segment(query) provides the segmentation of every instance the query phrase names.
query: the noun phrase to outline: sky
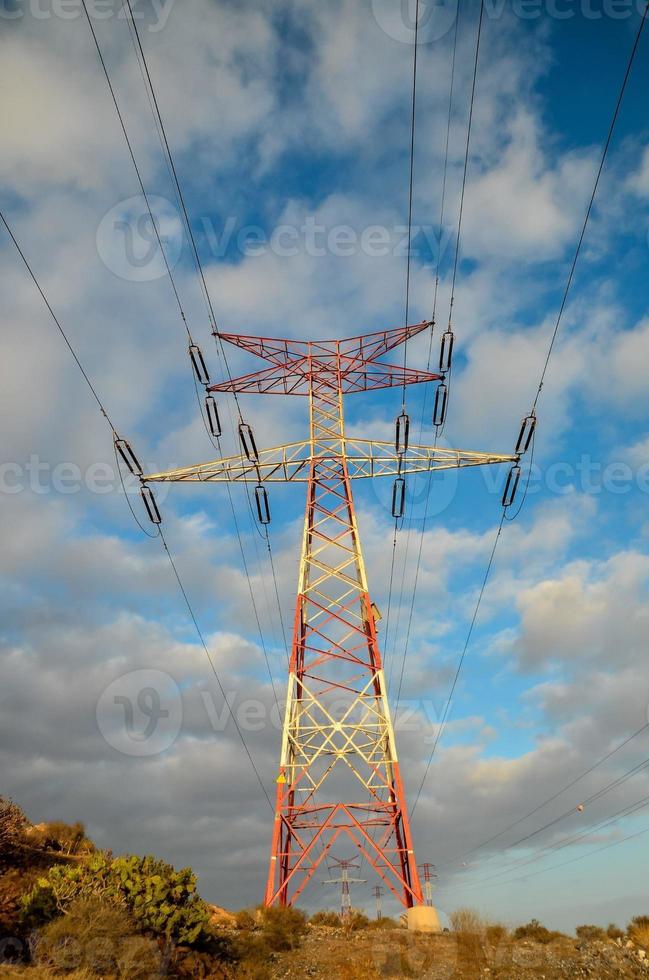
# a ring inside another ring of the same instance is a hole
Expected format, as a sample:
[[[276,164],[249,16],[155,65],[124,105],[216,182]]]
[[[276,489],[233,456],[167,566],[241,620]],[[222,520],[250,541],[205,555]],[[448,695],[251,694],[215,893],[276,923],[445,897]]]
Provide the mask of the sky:
[[[626,920],[647,910],[644,872],[649,834],[649,771],[610,785],[649,758],[647,728],[567,791],[559,791],[649,722],[647,660],[649,436],[646,377],[649,360],[649,130],[644,109],[649,73],[649,37],[642,38],[539,405],[534,458],[524,508],[504,529],[450,711],[412,820],[417,856],[438,866],[436,901],[443,915],[464,904],[505,923],[537,918],[556,928]],[[115,470],[111,433],[5,232],[0,235],[2,296],[2,494],[0,716],[1,790],[22,805],[32,820],[82,820],[94,841],[117,852],[151,853],[196,870],[206,899],[236,909],[261,900],[273,818],[238,738],[159,541],[145,537],[131,518]],[[404,313],[413,11],[385,0],[180,2],[137,0],[135,11],[220,327],[223,331],[297,338],[341,337],[402,325]],[[455,358],[445,445],[508,454],[533,399],[639,16],[636,0],[485,0],[454,312]],[[174,295],[146,223],[139,188],[78,0],[4,0],[0,8],[1,206],[120,434],[128,438],[149,471],[206,461],[216,455],[201,422]],[[396,708],[397,743],[409,801],[416,801],[497,531],[505,470],[496,467],[434,477],[425,523],[426,482],[409,481],[408,517],[398,537],[390,622],[380,624],[387,672],[400,670],[420,545],[421,555],[401,702]],[[266,787],[272,788],[280,745],[279,723],[263,655],[265,647],[281,699],[286,655],[268,558],[240,486],[233,493],[250,588],[224,487],[158,486],[165,533],[228,697]],[[410,319],[431,318],[437,256],[441,267],[433,353],[446,326],[478,14],[476,0],[461,0],[443,228],[439,222],[456,5],[448,2],[425,7],[419,48]],[[156,215],[190,327],[217,382],[227,369],[215,346],[127,24],[118,3],[95,1],[90,13]],[[384,612],[388,603],[391,532],[390,485],[379,480],[354,484],[372,597]],[[283,622],[291,624],[303,513],[303,487],[271,487],[271,536]],[[306,437],[308,419],[303,399],[246,397],[240,402],[262,448]],[[389,391],[346,399],[349,433],[390,440],[401,392]],[[432,445],[431,392],[410,387],[407,403],[418,440]],[[235,375],[259,369],[263,362],[232,348],[227,367]],[[224,452],[235,452],[234,406],[223,397]],[[304,899],[309,909],[338,903],[335,893],[316,883]],[[428,337],[408,344],[408,365],[426,367]],[[354,905],[372,909],[370,883],[356,887]],[[262,639],[250,608],[253,589]]]

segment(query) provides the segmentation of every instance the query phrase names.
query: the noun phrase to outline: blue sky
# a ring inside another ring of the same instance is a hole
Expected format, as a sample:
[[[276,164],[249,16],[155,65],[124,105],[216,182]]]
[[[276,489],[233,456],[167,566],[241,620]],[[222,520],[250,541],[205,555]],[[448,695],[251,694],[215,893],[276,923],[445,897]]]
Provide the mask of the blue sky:
[[[649,427],[646,399],[649,152],[645,102],[649,57],[643,38],[540,406],[534,471],[524,510],[503,536],[447,726],[413,823],[419,857],[440,865],[439,907],[445,912],[467,902],[507,922],[535,916],[564,929],[583,920],[622,922],[642,909],[644,837],[516,884],[479,881],[542,852],[531,873],[649,827],[644,811],[566,848],[557,845],[649,794],[645,772],[516,849],[502,849],[576,805],[647,757],[647,734],[640,736],[569,792],[462,865],[464,853],[530,811],[647,721],[646,625]],[[101,845],[154,853],[198,870],[206,897],[233,906],[257,901],[264,877],[271,821],[231,725],[220,726],[220,699],[157,542],[141,539],[110,473],[100,493],[96,475],[114,464],[108,432],[8,241],[2,239],[5,446],[2,472],[6,543],[3,549],[3,786],[34,818],[82,819]],[[343,336],[398,325],[403,319],[411,46],[385,29],[385,2],[317,5],[295,0],[257,5],[200,0],[190,11],[178,4],[141,5],[142,34],[222,330],[273,336]],[[447,444],[476,450],[511,451],[520,419],[530,406],[638,17],[637,8],[586,5],[558,20],[547,3],[529,20],[511,3],[485,17],[454,322],[457,339]],[[83,19],[26,3],[5,6],[0,26],[0,89],[7,134],[0,162],[3,207],[118,427],[154,470],[209,459],[213,452],[198,418],[181,324],[158,259],[129,263],[119,221],[134,227],[136,259],[148,251],[133,222],[142,209],[138,189]],[[433,485],[404,688],[407,716],[397,739],[409,794],[416,793],[471,616],[496,528],[504,472],[463,472]],[[227,689],[236,700],[273,704],[226,496],[221,488],[175,487],[160,495],[167,534]],[[125,22],[113,15],[95,22],[149,192],[155,195],[191,330],[206,352],[215,381],[222,376]],[[412,321],[431,315],[452,32],[439,29],[420,48],[415,180]],[[155,755],[128,755],[101,707],[111,684],[138,684],[139,670],[162,671],[183,708],[181,729]],[[456,221],[478,6],[462,3],[443,243],[452,242]],[[387,607],[390,529],[389,484],[355,486],[373,597]],[[301,489],[272,487],[273,539],[284,620],[291,622],[303,504]],[[233,493],[277,685],[283,686],[279,622],[264,552],[239,488]],[[260,446],[298,439],[307,432],[302,399],[241,399]],[[349,431],[390,439],[401,396],[397,391],[347,399]],[[272,720],[248,735],[261,772],[270,785],[280,744]],[[409,556],[417,555],[422,527],[421,484],[397,546],[398,582],[410,528]],[[442,251],[438,323],[447,321],[452,247]],[[228,359],[233,374],[255,370],[262,363],[233,349]],[[365,236],[376,225],[387,234],[385,254],[373,254]],[[410,388],[407,405],[419,429],[424,393]],[[426,364],[427,339],[409,344],[410,366]],[[415,567],[406,567],[401,624],[407,619]],[[421,441],[433,439],[427,408]],[[224,449],[235,449],[228,423]]]

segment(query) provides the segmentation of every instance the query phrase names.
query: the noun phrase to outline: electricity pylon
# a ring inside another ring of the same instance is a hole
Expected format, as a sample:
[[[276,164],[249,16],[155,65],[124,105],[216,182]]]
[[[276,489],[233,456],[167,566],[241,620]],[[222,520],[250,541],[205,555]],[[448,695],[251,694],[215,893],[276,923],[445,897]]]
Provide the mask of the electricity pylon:
[[[377,634],[376,607],[371,604],[352,496],[351,479],[392,475],[401,480],[409,473],[508,462],[516,457],[422,446],[400,447],[385,441],[347,438],[344,425],[343,396],[350,393],[440,380],[440,374],[382,363],[378,358],[433,325],[425,321],[416,325],[340,340],[306,341],[223,334],[219,338],[269,361],[270,368],[210,387],[211,391],[308,396],[309,401],[310,439],[258,451],[244,423],[239,427],[243,454],[145,477],[147,481],[255,483],[263,495],[265,482],[306,482],[307,498],[280,762],[277,776],[276,805],[265,904],[293,904],[339,837],[347,836],[393,894],[408,908],[423,905],[424,898],[415,858]]]
[[[331,858],[336,865],[340,868],[340,878],[331,878],[323,882],[323,884],[339,884],[341,887],[341,919],[345,919],[350,915],[352,907],[351,900],[350,884],[365,883],[367,879],[356,878],[350,877],[349,869],[359,869],[359,865],[354,862],[353,859],[338,859],[332,855]]]
[[[376,916],[377,920],[382,918],[382,897],[384,890],[381,885],[375,885],[373,891],[375,899]]]
[[[424,895],[426,905],[431,906],[433,905],[433,883],[437,878],[437,874],[435,866],[429,862],[425,862],[419,867],[423,874],[424,884]]]

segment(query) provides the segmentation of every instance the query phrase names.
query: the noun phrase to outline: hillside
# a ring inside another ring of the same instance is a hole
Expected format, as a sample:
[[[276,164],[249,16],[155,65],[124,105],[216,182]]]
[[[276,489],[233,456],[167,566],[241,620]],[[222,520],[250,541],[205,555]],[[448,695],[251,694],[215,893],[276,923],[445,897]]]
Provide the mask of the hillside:
[[[344,923],[334,912],[318,912],[309,920],[300,910],[261,909],[230,912],[205,903],[198,894],[192,869],[177,870],[153,857],[121,856],[97,850],[80,824],[48,823],[32,825],[16,804],[0,799],[0,978],[25,977],[29,980],[113,978],[117,980],[151,980],[162,977],[261,980],[301,980],[306,977],[333,980],[368,980],[383,978],[530,980],[649,978],[649,917],[637,917],[625,930],[580,926],[575,938],[552,932],[535,921],[512,931],[500,925],[484,922],[468,909],[451,915],[452,931],[436,936],[409,933],[400,923],[390,919],[371,921],[356,911]]]

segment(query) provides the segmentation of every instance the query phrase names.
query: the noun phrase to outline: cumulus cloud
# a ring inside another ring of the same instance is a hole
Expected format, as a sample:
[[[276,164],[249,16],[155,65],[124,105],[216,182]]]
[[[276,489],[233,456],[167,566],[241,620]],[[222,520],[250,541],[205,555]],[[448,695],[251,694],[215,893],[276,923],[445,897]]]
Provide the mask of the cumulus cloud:
[[[8,482],[26,478],[25,491],[2,493],[6,518],[0,567],[3,578],[3,790],[16,796],[34,819],[83,819],[101,845],[150,853],[197,867],[208,898],[245,905],[260,895],[268,844],[268,808],[231,723],[220,728],[223,703],[158,543],[138,540],[120,494],[53,491],[51,468],[43,493],[29,486],[26,462],[111,464],[112,439],[12,250],[3,248],[4,346],[3,418],[12,420],[3,443]],[[384,34],[363,4],[230,6],[204,1],[190,14],[176,3],[163,30],[143,38],[197,229],[220,321],[228,330],[282,336],[347,335],[402,323],[405,264],[400,227],[405,223],[410,49]],[[549,502],[543,491],[503,537],[471,657],[478,672],[479,706],[472,672],[461,678],[449,724],[421,798],[414,830],[420,852],[461,853],[543,799],[641,721],[646,557],[638,550],[605,540],[600,555],[576,559],[608,512],[580,493]],[[186,340],[167,281],[135,282],[104,266],[95,235],[104,216],[137,190],[84,22],[26,21],[3,32],[0,77],[6,120],[3,179],[11,194],[9,215],[34,267],[120,430],[155,470],[216,456],[201,427],[186,362]],[[545,41],[513,22],[486,35],[465,214],[465,231],[455,310],[458,344],[447,438],[463,446],[507,452],[533,389],[554,321],[548,296],[563,279],[565,255],[581,213],[581,192],[593,168],[590,146],[566,153],[542,113],[533,88],[548,62]],[[421,528],[420,498],[408,555],[422,555],[403,697],[413,710],[399,728],[399,750],[411,799],[424,772],[494,535],[501,476],[461,474],[453,486],[435,489],[427,531]],[[233,493],[251,580],[245,576],[224,487],[159,489],[170,544],[235,711],[252,698],[270,719],[274,699],[250,605],[250,585],[259,606],[277,693],[283,693],[284,650],[263,543],[252,526],[242,488]],[[628,418],[642,425],[629,454],[642,458],[648,321],[604,291],[587,289],[574,298],[544,392],[537,456],[544,464],[565,447],[573,426],[601,429],[601,391],[606,389],[615,446]],[[184,724],[174,744],[150,759],[122,756],[99,732],[95,709],[108,685],[133,669],[162,670],[179,686]],[[450,49],[450,36],[422,52],[424,87],[415,194],[415,221],[424,228],[411,276],[413,318],[430,315],[434,266],[425,245],[438,212]],[[172,198],[125,23],[108,21],[98,27],[149,188]],[[273,541],[284,622],[290,625],[304,502],[301,488],[272,487]],[[387,610],[391,523],[386,493],[358,482],[360,528],[377,602]],[[451,135],[447,231],[437,319],[446,319],[453,223],[463,159],[471,38],[463,34]],[[297,249],[211,255],[204,217],[220,231],[229,214],[271,235],[277,225],[297,230]],[[303,437],[306,427],[306,399],[241,399],[262,446]],[[226,370],[214,355],[186,245],[175,273],[188,318],[218,377]],[[399,670],[402,641],[414,580],[412,559],[399,598],[405,536],[400,537],[386,666]],[[349,399],[350,430],[391,438],[398,391],[370,403]],[[345,225],[357,236],[351,254],[309,253],[302,229],[310,218],[327,232]],[[272,788],[279,742],[276,726],[247,733],[264,783]],[[361,246],[363,233],[377,225],[389,231],[389,248],[379,257]],[[256,370],[262,363],[234,350],[228,353],[233,374]],[[427,337],[409,346],[409,364],[426,364]],[[223,451],[238,452],[230,421]],[[434,438],[426,416],[421,441]]]

